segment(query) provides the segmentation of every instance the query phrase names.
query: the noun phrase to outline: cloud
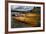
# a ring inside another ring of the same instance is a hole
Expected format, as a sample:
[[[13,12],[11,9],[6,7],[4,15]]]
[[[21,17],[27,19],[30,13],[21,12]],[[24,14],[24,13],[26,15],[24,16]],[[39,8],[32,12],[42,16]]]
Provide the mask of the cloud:
[[[35,7],[33,6],[18,6],[12,5],[11,8],[13,11],[26,11],[31,10]]]

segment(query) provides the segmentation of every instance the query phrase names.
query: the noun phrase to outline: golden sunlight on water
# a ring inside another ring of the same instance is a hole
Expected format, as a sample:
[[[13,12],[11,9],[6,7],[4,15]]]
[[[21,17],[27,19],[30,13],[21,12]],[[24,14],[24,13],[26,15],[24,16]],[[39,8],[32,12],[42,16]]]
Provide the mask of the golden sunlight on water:
[[[21,16],[17,16],[11,17],[14,19],[18,21],[19,23],[19,21],[22,22],[29,24],[33,25],[31,26],[36,26],[38,20],[40,16],[39,14],[31,13],[28,13],[24,14],[19,15]]]

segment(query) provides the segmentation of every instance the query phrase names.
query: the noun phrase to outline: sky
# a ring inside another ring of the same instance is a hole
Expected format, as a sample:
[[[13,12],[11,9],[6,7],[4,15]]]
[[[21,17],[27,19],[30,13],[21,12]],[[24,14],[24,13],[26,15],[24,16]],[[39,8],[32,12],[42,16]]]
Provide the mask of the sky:
[[[18,11],[26,11],[31,10],[35,7],[33,6],[18,6],[12,5],[11,8],[11,10]]]

